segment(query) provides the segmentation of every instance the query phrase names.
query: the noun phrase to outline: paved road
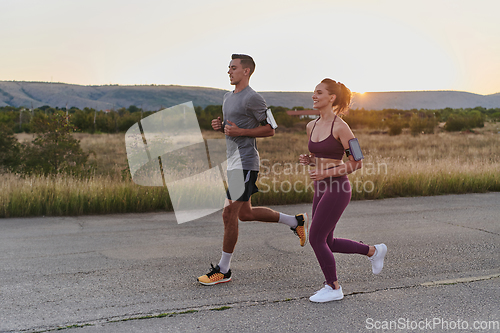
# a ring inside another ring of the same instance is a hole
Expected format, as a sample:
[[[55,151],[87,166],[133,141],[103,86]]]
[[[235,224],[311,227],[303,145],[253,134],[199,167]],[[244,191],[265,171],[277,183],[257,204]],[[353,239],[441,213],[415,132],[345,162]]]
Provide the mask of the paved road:
[[[281,224],[241,223],[239,243],[232,262],[233,282],[206,288],[196,282],[196,277],[207,272],[210,262],[217,263],[220,256],[222,223],[219,212],[197,221],[178,225],[172,213],[160,213],[50,218],[1,219],[0,224],[0,332],[38,332],[63,328],[69,333],[96,332],[352,332],[437,331],[478,332],[473,328],[485,328],[484,332],[499,332],[500,286],[500,193],[488,193],[351,202],[339,223],[335,235],[372,244],[385,241],[389,249],[383,273],[374,277],[368,259],[358,255],[336,255],[339,279],[346,295],[342,301],[319,304],[310,303],[307,298],[322,285],[323,277],[310,246],[301,248],[292,232]],[[310,212],[310,204],[274,207],[286,213]]]

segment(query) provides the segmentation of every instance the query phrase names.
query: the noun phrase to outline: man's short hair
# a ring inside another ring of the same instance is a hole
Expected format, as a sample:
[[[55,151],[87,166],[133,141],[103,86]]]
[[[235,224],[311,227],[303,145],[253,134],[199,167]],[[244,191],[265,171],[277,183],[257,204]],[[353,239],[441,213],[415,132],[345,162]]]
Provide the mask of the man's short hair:
[[[251,76],[255,69],[255,63],[252,57],[248,55],[242,54],[232,54],[232,60],[236,59],[240,59],[240,62],[243,68],[249,68],[250,70],[249,76]]]

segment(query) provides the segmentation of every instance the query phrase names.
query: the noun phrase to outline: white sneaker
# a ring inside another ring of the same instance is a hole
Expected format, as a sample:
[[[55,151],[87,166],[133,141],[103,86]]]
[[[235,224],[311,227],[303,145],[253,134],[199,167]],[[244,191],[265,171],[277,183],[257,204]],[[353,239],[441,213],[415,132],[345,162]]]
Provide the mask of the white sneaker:
[[[379,274],[382,270],[384,263],[384,259],[387,252],[387,247],[386,245],[382,243],[382,244],[375,245],[375,254],[368,258],[371,261],[372,265],[372,270],[373,274]]]
[[[344,297],[341,285],[339,289],[333,289],[330,285],[326,284],[325,285],[325,286],[309,298],[310,301],[315,302],[327,302],[336,300],[340,300]]]

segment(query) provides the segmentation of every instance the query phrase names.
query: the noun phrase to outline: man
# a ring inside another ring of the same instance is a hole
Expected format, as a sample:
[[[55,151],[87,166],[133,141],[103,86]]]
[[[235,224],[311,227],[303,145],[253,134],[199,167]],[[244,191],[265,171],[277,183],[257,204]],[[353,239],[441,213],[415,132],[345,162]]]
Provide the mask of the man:
[[[224,231],[222,255],[218,265],[212,268],[210,272],[198,278],[199,283],[206,285],[212,285],[231,281],[230,261],[238,238],[238,219],[242,221],[255,221],[287,224],[300,239],[300,245],[304,246],[307,240],[308,226],[308,217],[305,213],[294,216],[283,214],[266,207],[252,207],[250,200],[252,194],[258,192],[256,181],[258,176],[260,161],[256,145],[256,137],[271,137],[276,132],[266,120],[266,103],[262,96],[253,90],[249,85],[249,80],[255,68],[255,64],[251,56],[233,53],[228,72],[231,84],[235,87],[234,91],[226,93],[223,100],[223,114],[224,122],[219,118],[212,120],[212,126],[214,130],[223,132],[226,136],[228,164],[228,187],[226,204],[223,211]]]

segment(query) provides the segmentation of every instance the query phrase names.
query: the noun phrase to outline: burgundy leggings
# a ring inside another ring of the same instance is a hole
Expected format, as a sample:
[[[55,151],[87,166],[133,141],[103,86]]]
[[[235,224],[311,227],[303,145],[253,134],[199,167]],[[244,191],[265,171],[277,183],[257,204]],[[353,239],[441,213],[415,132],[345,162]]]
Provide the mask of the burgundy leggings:
[[[336,225],[341,216],[351,199],[351,187],[347,176],[336,177],[328,178],[314,183],[315,191],[312,210],[312,222],[310,230],[309,241],[314,251],[321,268],[324,274],[327,284],[333,285],[333,282],[337,281],[336,266],[333,252],[340,253],[354,253],[366,255],[369,250],[369,246],[361,243],[346,239],[332,237]]]

